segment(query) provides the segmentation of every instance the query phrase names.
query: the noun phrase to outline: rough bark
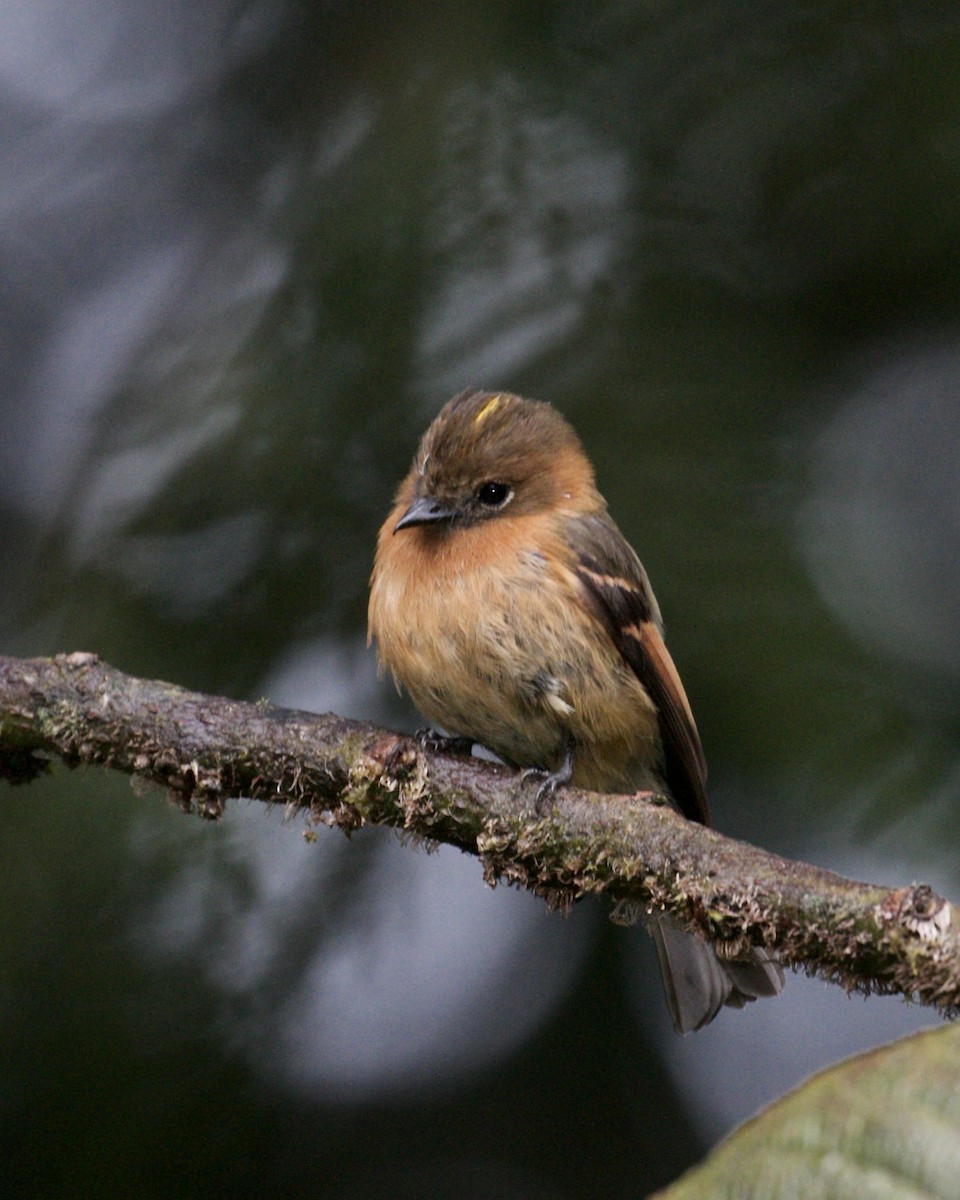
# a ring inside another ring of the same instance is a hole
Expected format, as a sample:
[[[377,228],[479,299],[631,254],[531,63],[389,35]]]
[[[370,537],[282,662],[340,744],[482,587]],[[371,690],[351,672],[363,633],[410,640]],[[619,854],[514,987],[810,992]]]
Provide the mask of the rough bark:
[[[478,857],[488,882],[506,881],[531,889],[556,907],[566,907],[587,894],[608,894],[615,918],[627,920],[663,908],[734,955],[748,942],[776,947],[783,961],[839,983],[849,990],[902,993],[954,1017],[960,1010],[960,944],[954,908],[923,884],[891,888],[856,882],[799,862],[789,861],[685,820],[656,798],[598,795],[565,788],[543,814],[535,811],[534,791],[508,769],[473,759],[426,752],[414,739],[354,721],[191,693],[175,685],[126,676],[91,654],[77,653],[50,658],[0,658],[0,778],[24,784],[56,762],[107,767],[172,788],[184,808],[208,818],[222,817],[228,800],[238,796],[307,811],[309,821],[350,831],[366,823],[392,825],[413,839],[450,843]]]

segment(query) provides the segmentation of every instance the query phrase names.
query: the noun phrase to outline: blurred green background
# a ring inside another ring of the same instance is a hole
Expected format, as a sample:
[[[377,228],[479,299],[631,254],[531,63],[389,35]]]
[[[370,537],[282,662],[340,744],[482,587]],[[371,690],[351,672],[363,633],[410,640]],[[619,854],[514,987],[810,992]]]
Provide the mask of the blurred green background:
[[[14,655],[92,649],[122,669],[218,693],[339,712],[412,730],[418,718],[377,676],[364,642],[366,585],[375,533],[422,430],[449,395],[465,386],[509,389],[556,403],[580,431],[614,515],[651,573],[708,754],[715,823],[735,835],[858,877],[958,893],[960,633],[960,30],[954,5],[689,2],[447,5],[96,0],[86,5],[6,5],[0,42],[0,366],[0,650]],[[614,927],[599,904],[561,920],[525,894],[484,888],[476,862],[452,853],[419,854],[377,829],[305,845],[297,826],[240,803],[216,827],[185,818],[161,796],[102,773],[57,774],[27,789],[0,788],[0,1133],[7,1195],[556,1198],[640,1195],[675,1176],[736,1122],[822,1064],[936,1019],[893,999],[849,1000],[837,989],[791,975],[786,993],[681,1041],[669,1030],[650,945],[642,932]]]

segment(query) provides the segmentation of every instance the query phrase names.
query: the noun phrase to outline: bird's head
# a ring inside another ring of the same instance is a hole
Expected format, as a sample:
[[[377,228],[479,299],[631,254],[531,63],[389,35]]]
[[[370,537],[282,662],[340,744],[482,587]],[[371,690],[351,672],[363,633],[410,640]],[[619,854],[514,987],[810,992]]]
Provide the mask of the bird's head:
[[[552,510],[578,511],[598,501],[591,468],[574,430],[552,406],[507,393],[464,392],[449,401],[426,431],[411,469],[397,497],[404,510],[394,529],[395,533],[412,526],[431,526],[441,529],[468,527],[507,514],[517,516]]]

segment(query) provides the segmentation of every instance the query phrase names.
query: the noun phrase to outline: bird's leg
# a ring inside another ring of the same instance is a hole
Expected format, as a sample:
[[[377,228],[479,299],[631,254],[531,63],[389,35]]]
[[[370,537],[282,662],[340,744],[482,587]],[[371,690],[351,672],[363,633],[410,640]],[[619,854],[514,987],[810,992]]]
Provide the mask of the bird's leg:
[[[521,782],[525,783],[534,777],[542,780],[536,792],[536,811],[541,813],[547,800],[553,797],[557,789],[569,782],[573,774],[574,741],[569,734],[565,741],[563,758],[560,765],[556,771],[550,772],[543,768],[528,768],[522,772]]]
[[[420,729],[414,735],[419,744],[425,749],[433,752],[460,755],[470,755],[475,739],[458,735],[452,736],[444,734],[431,727],[427,726]]]

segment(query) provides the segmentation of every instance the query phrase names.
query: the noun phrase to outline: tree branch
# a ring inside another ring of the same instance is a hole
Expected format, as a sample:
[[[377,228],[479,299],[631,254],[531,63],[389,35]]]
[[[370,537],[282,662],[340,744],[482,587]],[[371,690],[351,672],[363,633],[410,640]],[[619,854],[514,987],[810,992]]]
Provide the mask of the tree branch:
[[[505,880],[536,892],[556,907],[566,907],[587,894],[607,894],[615,901],[614,918],[629,919],[662,907],[734,955],[748,942],[778,947],[782,960],[856,991],[902,993],[954,1017],[960,1012],[960,941],[953,907],[922,884],[892,889],[852,881],[802,863],[782,859],[686,820],[664,803],[564,789],[546,814],[535,813],[532,792],[512,770],[473,759],[426,753],[413,739],[363,723],[196,694],[167,683],[141,680],[120,673],[91,654],[78,653],[50,658],[0,658],[0,778],[23,784],[49,768],[50,761],[105,766],[173,789],[183,808],[213,819],[222,816],[227,799],[242,796],[307,811],[309,819],[350,831],[366,823],[394,826],[413,838],[448,843],[479,857],[488,883]]]

